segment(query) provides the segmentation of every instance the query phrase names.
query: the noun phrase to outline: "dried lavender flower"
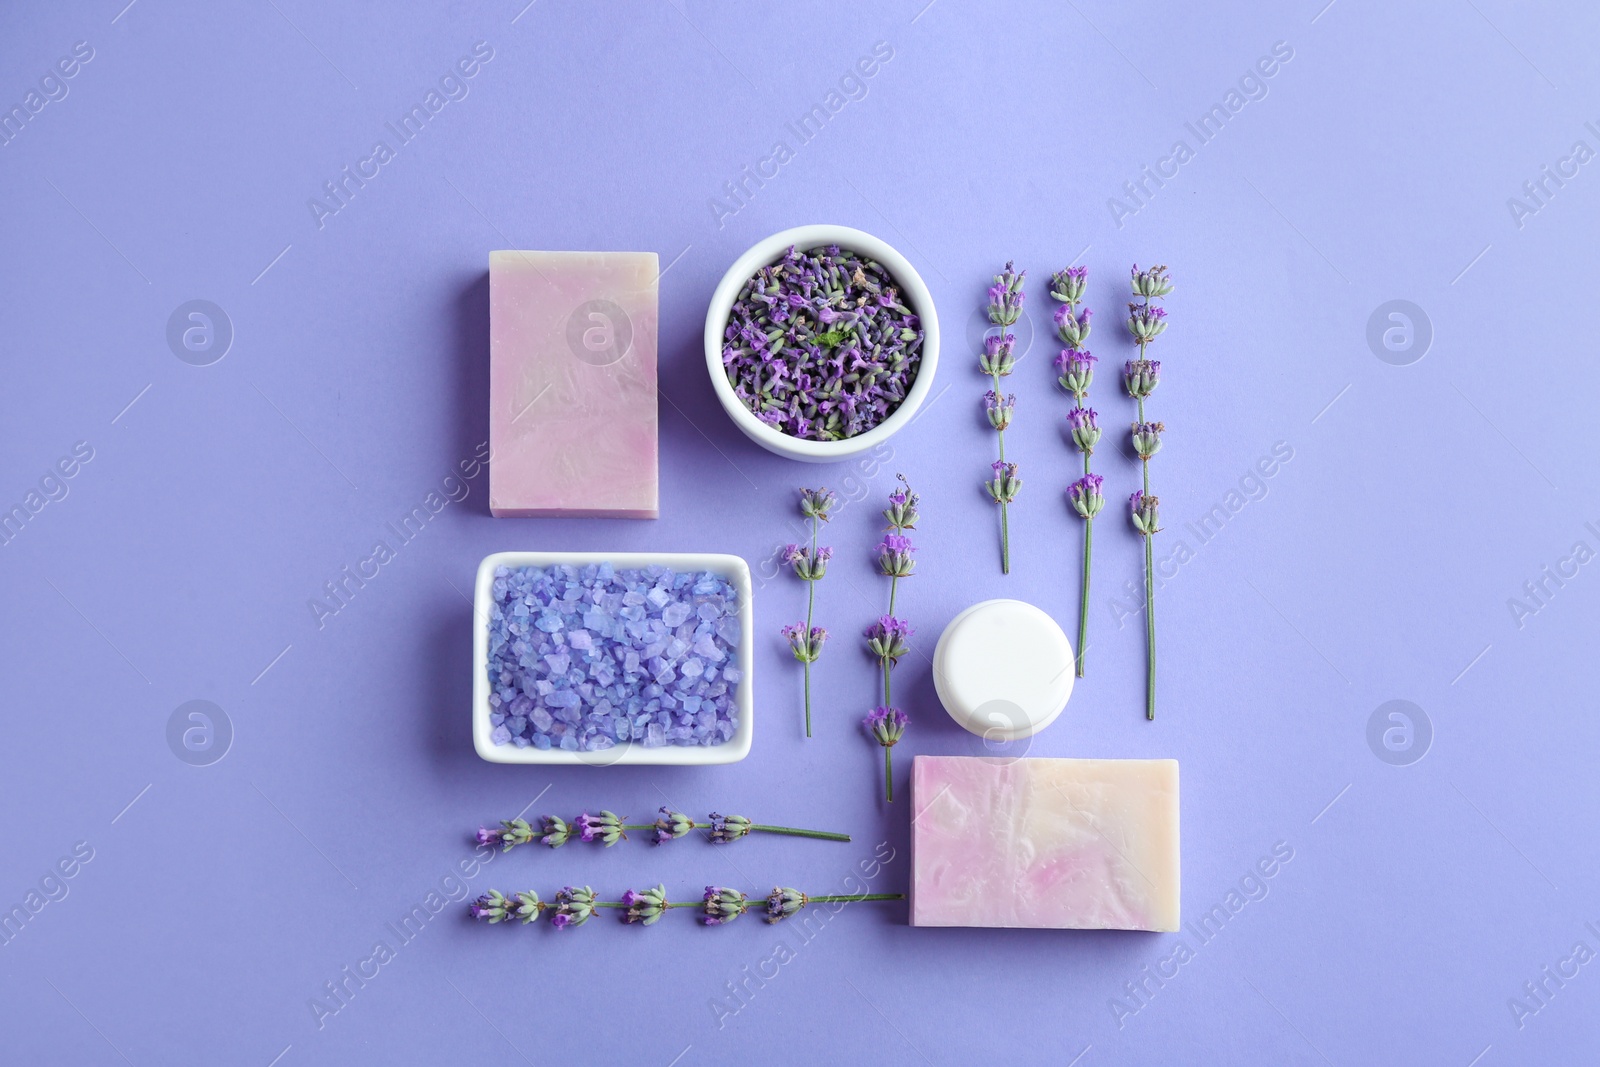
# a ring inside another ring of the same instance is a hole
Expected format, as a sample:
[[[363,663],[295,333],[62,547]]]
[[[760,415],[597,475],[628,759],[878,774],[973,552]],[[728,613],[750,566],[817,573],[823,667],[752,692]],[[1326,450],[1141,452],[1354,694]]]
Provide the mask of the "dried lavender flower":
[[[492,924],[501,922],[507,919],[511,905],[507,898],[497,890],[491,890],[477,898],[469,904],[469,914],[475,920],[486,921]]]
[[[799,490],[801,514],[807,518],[813,518],[823,522],[830,521],[832,509],[838,506],[837,496],[831,491],[825,488]]]
[[[920,368],[924,336],[919,318],[903,300],[893,277],[877,262],[836,246],[802,251],[792,247],[776,262],[761,268],[744,284],[730,311],[723,335],[722,362],[735,395],[758,419],[787,435],[816,440],[840,440],[858,435],[882,422],[903,403]]]

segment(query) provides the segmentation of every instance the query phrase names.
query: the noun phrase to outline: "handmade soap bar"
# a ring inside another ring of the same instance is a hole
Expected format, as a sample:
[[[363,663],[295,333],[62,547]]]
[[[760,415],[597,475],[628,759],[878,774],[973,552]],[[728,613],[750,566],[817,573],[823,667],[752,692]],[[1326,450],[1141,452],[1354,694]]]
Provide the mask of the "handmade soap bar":
[[[651,518],[658,515],[657,367],[658,259],[655,253],[497,251],[490,254],[490,444],[490,506],[492,515]]]
[[[1176,931],[1179,925],[1178,763],[1174,760],[1018,759],[918,755],[913,768],[911,925]]]

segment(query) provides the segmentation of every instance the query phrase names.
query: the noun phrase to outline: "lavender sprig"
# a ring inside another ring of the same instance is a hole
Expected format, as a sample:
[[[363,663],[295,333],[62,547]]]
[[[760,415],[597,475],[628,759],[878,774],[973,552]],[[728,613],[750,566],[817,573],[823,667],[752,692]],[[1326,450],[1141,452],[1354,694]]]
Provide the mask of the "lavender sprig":
[[[909,720],[901,710],[892,707],[891,672],[901,658],[909,652],[908,640],[915,632],[908,622],[895,616],[898,581],[913,574],[915,569],[914,546],[906,535],[920,516],[918,510],[919,497],[911,488],[903,475],[898,475],[899,487],[890,493],[889,504],[883,514],[889,526],[878,547],[878,561],[880,572],[891,579],[888,612],[867,628],[864,635],[868,649],[879,662],[882,678],[883,704],[875,709],[866,720],[869,734],[885,749],[885,802],[893,801],[890,747],[899,740]],[[881,712],[896,723],[891,741],[873,725]]]
[[[993,279],[995,283],[989,290],[988,319],[1001,330],[998,336],[986,337],[983,351],[979,356],[980,369],[992,379],[993,387],[984,397],[986,414],[997,435],[999,460],[991,466],[994,476],[983,484],[993,501],[1000,506],[1001,524],[1002,573],[1010,573],[1008,504],[1015,500],[1022,483],[1017,474],[1017,464],[1005,461],[1005,431],[1011,421],[1016,397],[1002,394],[1001,379],[1011,373],[1015,362],[1014,351],[1015,337],[1005,329],[1016,323],[1021,314],[1026,295],[1023,289],[1026,272],[1015,272],[1009,260],[1004,271]]]
[[[1070,267],[1052,276],[1050,295],[1061,304],[1054,317],[1058,337],[1065,346],[1056,359],[1059,385],[1073,397],[1075,406],[1068,413],[1071,438],[1083,457],[1082,476],[1068,486],[1067,495],[1075,511],[1084,521],[1084,542],[1081,583],[1080,612],[1075,666],[1077,677],[1084,677],[1092,552],[1093,520],[1104,502],[1100,494],[1101,478],[1091,473],[1090,458],[1101,437],[1096,411],[1085,404],[1097,360],[1085,347],[1091,331],[1092,310],[1077,311],[1087,288],[1087,267]]]
[[[503,851],[537,840],[551,848],[558,848],[574,837],[585,843],[598,842],[607,847],[627,838],[627,831],[650,831],[653,843],[660,844],[682,837],[697,829],[711,831],[710,840],[719,843],[731,842],[754,832],[849,842],[848,834],[755,823],[742,816],[712,813],[708,822],[697,822],[688,815],[662,807],[654,823],[631,824],[612,812],[603,810],[598,815],[582,814],[570,824],[554,816],[542,817],[547,832],[542,838],[522,819],[503,821],[500,829],[480,828],[474,837],[481,844],[500,844]]]
[[[825,629],[813,625],[816,583],[823,577],[832,554],[832,548],[817,545],[821,523],[830,521],[832,509],[837,506],[837,497],[827,488],[798,490],[801,515],[810,521],[811,534],[809,547],[793,544],[787,545],[783,559],[792,566],[795,574],[807,583],[808,599],[806,622],[784,626],[781,632],[788,639],[793,656],[804,665],[804,681],[805,729],[807,738],[811,737],[811,664],[818,659],[828,635]]]
[[[1173,288],[1165,266],[1157,266],[1142,272],[1135,264],[1131,273],[1131,289],[1138,302],[1129,304],[1128,328],[1139,349],[1139,358],[1127,362],[1124,371],[1125,389],[1137,401],[1137,420],[1132,426],[1132,442],[1141,462],[1142,488],[1130,497],[1131,522],[1144,541],[1145,605],[1148,656],[1147,679],[1147,719],[1153,720],[1155,714],[1156,644],[1153,611],[1153,537],[1159,530],[1159,499],[1150,493],[1149,461],[1159,449],[1163,424],[1146,420],[1145,401],[1154,391],[1160,380],[1160,362],[1147,359],[1147,347],[1166,330],[1166,310],[1151,302],[1165,297]]]
[[[672,908],[694,908],[702,911],[702,922],[708,926],[726,925],[760,904],[752,903],[752,894],[721,886],[706,886],[701,900],[670,902],[663,883],[642,891],[628,889],[618,901],[598,900],[590,887],[564,887],[551,902],[542,901],[537,893],[530,890],[507,896],[494,888],[469,903],[468,912],[473,919],[491,924],[508,923],[516,920],[525,925],[531,924],[545,911],[552,912],[550,925],[557,930],[582,926],[600,909],[620,910],[623,923],[651,926]],[[757,901],[764,900],[766,921],[772,924],[797,913],[810,904],[893,901],[905,899],[902,893],[879,893],[808,895],[796,889],[776,887],[764,898],[756,896]]]

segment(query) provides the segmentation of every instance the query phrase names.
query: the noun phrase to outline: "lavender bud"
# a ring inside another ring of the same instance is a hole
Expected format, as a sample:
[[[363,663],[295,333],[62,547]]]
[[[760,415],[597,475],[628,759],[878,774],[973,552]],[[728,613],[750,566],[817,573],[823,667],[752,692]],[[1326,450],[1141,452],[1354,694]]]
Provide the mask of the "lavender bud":
[[[917,509],[919,497],[910,487],[903,474],[897,476],[901,486],[889,494],[890,505],[883,513],[891,528],[901,530],[914,528],[918,517]]]
[[[555,912],[551,922],[558,929],[581,926],[593,915],[595,896],[591,887],[565,887],[556,896]]]
[[[664,885],[658,885],[641,893],[630,889],[624,894],[623,901],[627,906],[623,920],[628,923],[640,923],[647,926],[657,922],[667,909],[668,905]]]
[[[996,325],[1009,326],[1015,323],[1020,316],[1025,299],[1023,288],[1026,272],[1014,272],[1013,263],[1008,261],[1003,273],[995,276],[995,285],[989,289],[988,319]]]
[[[1166,310],[1158,306],[1147,304],[1140,305],[1130,304],[1128,325],[1136,343],[1143,345],[1151,342],[1166,329]]]
[[[581,840],[587,843],[598,840],[608,848],[625,837],[622,827],[622,819],[612,812],[603,810],[598,816],[592,816],[585,812],[576,819],[576,826]]]
[[[993,479],[985,483],[985,487],[995,503],[1009,503],[1014,501],[1023,482],[1017,474],[1018,464],[995,460],[991,465],[994,475]]]
[[[832,509],[838,505],[837,498],[833,492],[824,488],[800,490],[800,511],[805,518],[814,518],[824,522],[830,520]]]
[[[1168,268],[1162,264],[1141,272],[1135,264],[1131,272],[1131,285],[1133,294],[1147,300],[1163,297],[1172,291],[1173,286],[1167,274]]]
[[[1097,413],[1093,408],[1077,407],[1068,411],[1068,419],[1070,426],[1072,439],[1079,450],[1086,455],[1091,455],[1101,436],[1101,431],[1097,423]]]
[[[1160,435],[1164,430],[1164,424],[1160,422],[1137,422],[1132,424],[1132,443],[1136,453],[1141,460],[1147,460],[1159,451],[1161,446]]]
[[[1094,474],[1088,474],[1070,484],[1067,490],[1068,497],[1076,513],[1084,519],[1093,519],[1103,507],[1103,497],[1101,492],[1102,476]]]
[[[1087,267],[1070,267],[1051,276],[1050,295],[1058,301],[1069,304],[1076,304],[1082,301],[1086,289]]]
[[[713,812],[710,817],[712,823],[711,840],[715,843],[730,843],[750,833],[752,824],[750,820],[738,815],[723,815]]]
[[[798,912],[808,904],[808,897],[798,890],[780,887],[773,890],[766,899],[767,905],[766,922],[775,923]]]
[[[497,890],[492,889],[469,904],[469,913],[473,919],[495,923],[503,922],[508,916],[510,902]]]
[[[1015,403],[1015,395],[1002,396],[996,392],[991,390],[984,395],[984,402],[986,415],[992,427],[999,431],[1004,431],[1010,424]]]
[[[516,917],[525,925],[531,923],[537,919],[543,907],[538,894],[530,890],[514,894],[517,904],[515,908],[508,911],[507,918]]]
[[[868,649],[882,662],[886,662],[892,665],[909,652],[909,647],[905,639],[915,634],[913,628],[906,622],[889,615],[883,615],[865,631]]]
[[[746,895],[736,890],[723,887],[707,886],[704,893],[703,920],[706,925],[720,925],[733,921],[745,912],[748,906]]]
[[[872,737],[882,747],[893,747],[901,738],[909,722],[909,718],[904,711],[895,707],[878,706],[864,719],[864,724]]]
[[[1009,333],[986,337],[983,352],[979,355],[980,369],[986,374],[993,376],[1008,376],[1012,371],[1015,363],[1014,352],[1015,336]]]
[[[1124,385],[1129,396],[1138,399],[1147,398],[1153,393],[1160,380],[1160,361],[1138,359],[1126,362],[1124,373]]]
[[[541,843],[553,848],[559,847],[567,842],[573,831],[571,826],[557,816],[544,816],[542,822],[542,832]]]
[[[781,628],[781,632],[788,641],[795,659],[803,663],[815,662],[819,657],[829,632],[819,626],[808,629],[802,621]]]
[[[1085,307],[1080,316],[1075,315],[1072,305],[1064,304],[1055,313],[1054,320],[1059,339],[1070,348],[1082,348],[1090,335],[1092,311]]]
[[[1149,536],[1159,532],[1158,517],[1159,498],[1136,490],[1131,496],[1129,501],[1133,525],[1142,535]]]
[[[882,575],[889,577],[909,577],[915,570],[915,561],[912,557],[915,548],[907,536],[893,532],[885,533],[878,547],[878,562]]]
[[[1080,400],[1085,398],[1092,383],[1097,358],[1087,351],[1065,349],[1056,358],[1055,365],[1059,375],[1058,381],[1067,392]]]
[[[660,816],[654,824],[655,840],[657,844],[685,836],[694,828],[694,821],[685,814],[672,811],[666,807],[661,807]]]

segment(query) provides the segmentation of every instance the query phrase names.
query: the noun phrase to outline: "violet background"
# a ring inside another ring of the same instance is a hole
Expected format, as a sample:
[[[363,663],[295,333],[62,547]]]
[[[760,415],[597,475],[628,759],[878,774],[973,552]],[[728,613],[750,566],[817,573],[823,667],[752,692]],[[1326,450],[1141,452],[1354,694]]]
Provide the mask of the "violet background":
[[[2,552],[7,739],[0,756],[0,907],[12,907],[80,840],[95,856],[0,952],[7,1057],[18,1062],[175,1064],[847,1062],[1535,1064],[1594,1058],[1600,978],[1588,964],[1519,1028],[1506,1002],[1599,928],[1593,660],[1597,579],[1586,565],[1519,627],[1506,602],[1583,542],[1600,549],[1593,343],[1585,317],[1595,263],[1593,163],[1518,227],[1506,201],[1594,132],[1598,10],[1576,3],[1157,3],[794,5],[246,2],[10,4],[0,16],[0,99],[9,107],[81,39],[96,55],[0,154],[0,286],[6,294],[0,500],[7,509],[81,439],[95,456]],[[455,868],[480,820],[606,806],[641,819],[663,804],[854,833],[850,846],[782,839],[518,851],[493,860],[470,890],[665,884],[681,898],[708,882],[833,892],[882,841],[894,854],[871,888],[905,888],[910,800],[881,805],[878,750],[859,733],[875,671],[850,640],[887,595],[869,566],[879,500],[903,470],[924,496],[919,574],[901,589],[919,648],[896,677],[915,724],[895,755],[903,786],[913,754],[981,752],[936,706],[925,657],[946,620],[978,598],[1019,595],[1072,624],[1080,527],[1060,496],[1075,467],[1049,365],[1047,275],[1078,257],[1091,266],[1103,422],[1131,417],[1109,371],[1133,351],[1115,328],[1129,263],[1168,262],[1177,284],[1152,414],[1170,427],[1153,475],[1168,527],[1159,548],[1194,550],[1159,596],[1159,719],[1142,720],[1143,627],[1115,624],[1110,600],[1139,575],[1139,546],[1119,514],[1136,465],[1104,447],[1094,463],[1115,491],[1098,536],[1089,674],[1033,755],[1178,758],[1183,764],[1184,913],[1197,919],[1281,841],[1295,856],[1188,964],[1120,1027],[1109,1002],[1176,947],[1175,935],[908,929],[903,905],[848,908],[814,937],[750,921],[706,931],[680,913],[646,931],[598,921],[579,931],[482,929],[452,905],[319,1028],[308,1003]],[[498,549],[735,551],[760,571],[791,526],[793,486],[821,481],[844,495],[818,617],[839,635],[816,670],[817,737],[800,739],[799,674],[776,631],[804,611],[802,583],[781,575],[758,590],[758,734],[751,758],[732,767],[543,770],[479,762],[469,739],[470,581],[478,559]],[[491,520],[483,474],[320,630],[307,603],[487,437],[487,251],[500,247],[655,250],[662,255],[661,521]],[[763,234],[814,220],[860,226],[900,247],[935,292],[946,339],[933,403],[874,463],[805,469],[749,446],[720,412],[705,377],[700,338],[705,301],[727,263]],[[1027,269],[1035,343],[1010,383],[1021,399],[1008,441],[1028,484],[1012,510],[1014,574],[998,575],[995,511],[977,489],[993,448],[969,341],[990,275],[1010,257]],[[495,58],[320,230],[305,203],[481,40]],[[1119,227],[1106,205],[1281,40],[1294,56],[1209,144]],[[168,350],[167,316],[195,297],[220,304],[237,334],[221,362],[194,368]],[[190,767],[167,747],[168,716],[192,698],[224,708],[235,734],[221,762]],[[1392,767],[1368,748],[1368,717],[1393,698],[1416,702],[1434,729],[1425,759]],[[1393,298],[1420,304],[1434,333],[1424,359],[1395,367],[1368,348],[1368,316]],[[808,145],[787,129],[881,40],[894,55]],[[1204,545],[1188,529],[1280,442],[1294,456]],[[708,202],[782,138],[795,156],[721,224]],[[794,954],[728,1018],[711,1008],[782,943]]]

